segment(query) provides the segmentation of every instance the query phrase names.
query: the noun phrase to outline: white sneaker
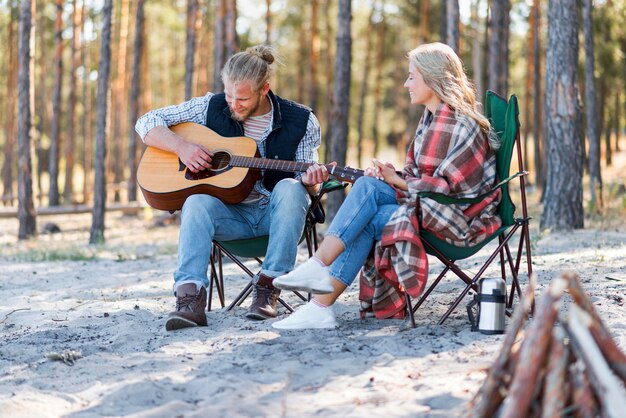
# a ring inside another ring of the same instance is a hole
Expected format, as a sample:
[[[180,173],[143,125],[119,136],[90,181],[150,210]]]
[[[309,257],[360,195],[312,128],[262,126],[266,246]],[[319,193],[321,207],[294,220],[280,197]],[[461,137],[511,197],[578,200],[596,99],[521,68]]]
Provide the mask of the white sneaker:
[[[332,307],[323,307],[311,301],[284,319],[273,323],[272,327],[276,329],[285,330],[308,329],[335,328],[338,326]]]
[[[310,259],[305,262],[289,273],[278,277],[273,280],[273,286],[280,289],[300,291],[316,294],[325,294],[332,293],[334,290],[328,268],[321,265],[313,259]]]

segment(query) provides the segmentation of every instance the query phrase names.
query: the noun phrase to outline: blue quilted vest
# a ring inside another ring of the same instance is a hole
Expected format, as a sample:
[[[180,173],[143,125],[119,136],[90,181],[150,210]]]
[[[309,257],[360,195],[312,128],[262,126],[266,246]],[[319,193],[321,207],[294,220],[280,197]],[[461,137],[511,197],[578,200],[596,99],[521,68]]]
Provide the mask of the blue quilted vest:
[[[283,99],[276,95],[270,90],[268,96],[272,102],[274,111],[273,113],[272,130],[265,142],[265,154],[267,158],[293,161],[299,144],[306,132],[311,109],[292,101]],[[207,113],[206,126],[224,137],[230,137],[245,136],[243,124],[233,119],[224,94],[220,93],[211,97]],[[263,185],[267,190],[272,191],[275,185],[284,178],[293,178],[295,173],[266,170],[263,179]]]

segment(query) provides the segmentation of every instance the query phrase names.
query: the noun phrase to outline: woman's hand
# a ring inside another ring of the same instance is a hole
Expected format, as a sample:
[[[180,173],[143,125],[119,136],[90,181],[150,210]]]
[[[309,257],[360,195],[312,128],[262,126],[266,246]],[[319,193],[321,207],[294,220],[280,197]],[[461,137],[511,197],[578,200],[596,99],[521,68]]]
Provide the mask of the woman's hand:
[[[184,141],[179,146],[177,154],[184,165],[190,170],[195,173],[211,168],[213,153],[208,150],[204,146],[186,141]]]
[[[405,180],[397,174],[394,166],[390,163],[384,163],[384,164],[374,158],[372,161],[374,165],[372,169],[374,176],[380,180],[384,181],[391,186],[398,188],[402,190],[409,190]],[[366,174],[367,176],[367,169]]]

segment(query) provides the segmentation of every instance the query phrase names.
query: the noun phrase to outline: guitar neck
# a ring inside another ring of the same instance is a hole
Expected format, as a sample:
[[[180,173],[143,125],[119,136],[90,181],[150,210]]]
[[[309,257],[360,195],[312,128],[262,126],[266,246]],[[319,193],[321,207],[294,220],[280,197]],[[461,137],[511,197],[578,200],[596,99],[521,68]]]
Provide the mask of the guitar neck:
[[[229,166],[289,172],[305,172],[314,163],[304,162],[299,162],[284,160],[278,160],[263,158],[239,156],[233,155],[229,163]],[[340,167],[330,164],[325,164],[329,173],[338,180],[345,181],[352,183],[365,174],[363,170],[347,167]]]

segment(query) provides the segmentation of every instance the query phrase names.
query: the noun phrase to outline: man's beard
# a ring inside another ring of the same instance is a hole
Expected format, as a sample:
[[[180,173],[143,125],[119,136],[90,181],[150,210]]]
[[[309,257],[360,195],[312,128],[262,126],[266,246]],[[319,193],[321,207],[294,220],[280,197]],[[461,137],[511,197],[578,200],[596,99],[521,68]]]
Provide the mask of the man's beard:
[[[235,120],[239,122],[243,122],[248,119],[249,116],[257,111],[261,104],[261,94],[259,94],[257,102],[255,106],[247,111],[245,114],[236,114],[234,110],[229,106],[230,114],[231,112],[231,117]]]

